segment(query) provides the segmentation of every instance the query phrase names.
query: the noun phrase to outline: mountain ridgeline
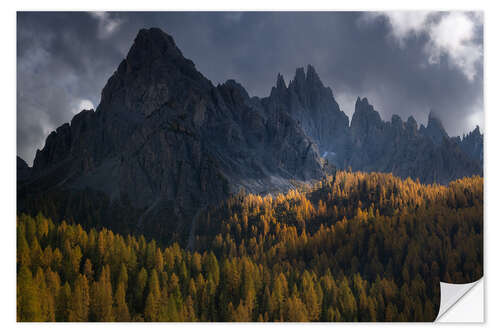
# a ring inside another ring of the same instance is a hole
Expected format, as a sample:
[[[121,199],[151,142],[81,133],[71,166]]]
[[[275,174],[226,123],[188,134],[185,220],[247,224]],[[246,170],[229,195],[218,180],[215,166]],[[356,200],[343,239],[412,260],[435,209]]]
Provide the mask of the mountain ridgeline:
[[[366,98],[358,98],[351,122],[336,102],[330,88],[325,87],[312,66],[297,69],[294,79],[287,86],[281,74],[267,98],[250,97],[240,84],[232,80],[216,86],[199,72],[192,61],[184,57],[171,36],[156,28],[140,30],[131,48],[103,89],[100,103],[96,110],[84,110],[49,135],[42,150],[38,150],[32,168],[18,157],[18,211],[36,214],[40,211],[54,219],[78,220],[81,224],[93,227],[106,226],[122,232],[139,232],[168,241],[186,241],[200,209],[222,201],[241,190],[258,194],[285,192],[301,183],[320,180],[335,169],[387,172],[403,178],[410,177],[425,183],[446,183],[465,176],[482,175],[483,137],[478,128],[463,138],[448,136],[439,119],[431,112],[426,126],[419,126],[412,116],[405,122],[395,114],[389,122],[384,121]]]

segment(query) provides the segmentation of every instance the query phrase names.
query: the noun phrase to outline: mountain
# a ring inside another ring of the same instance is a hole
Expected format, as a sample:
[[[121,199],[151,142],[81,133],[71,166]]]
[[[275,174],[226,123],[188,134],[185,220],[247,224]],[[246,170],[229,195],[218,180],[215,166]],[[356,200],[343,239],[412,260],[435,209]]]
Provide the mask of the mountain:
[[[204,207],[220,202],[242,189],[254,193],[283,192],[301,183],[322,179],[332,166],[356,170],[390,172],[397,176],[417,178],[426,183],[438,182],[443,183],[467,175],[482,174],[482,136],[478,130],[463,138],[449,138],[435,114],[430,114],[428,125],[418,130],[416,121],[411,117],[405,122],[395,115],[390,122],[384,121],[366,98],[358,98],[351,122],[336,102],[331,89],[324,86],[312,65],[297,69],[294,79],[287,86],[281,74],[267,98],[250,97],[242,85],[232,80],[216,86],[199,72],[192,61],[184,57],[171,36],[156,28],[140,30],[129,52],[105,85],[97,110],[84,110],[48,135],[43,149],[37,151],[32,169],[18,157],[18,212],[43,213],[55,219],[77,220],[89,226],[106,227],[125,232],[137,231],[167,241],[185,241],[193,232],[198,214]]]
[[[458,144],[460,145],[460,149],[468,155],[472,160],[480,161],[481,165],[483,164],[483,153],[484,155],[483,146],[483,134],[481,134],[478,125],[473,131],[472,131],[463,137],[463,139],[457,138]]]
[[[18,181],[22,181],[29,178],[29,177],[31,173],[31,169],[28,165],[23,159],[18,156],[17,157],[16,161],[17,179]]]
[[[432,140],[434,144],[438,145],[442,143],[442,141],[449,138],[449,137],[444,128],[442,124],[440,119],[436,116],[433,110],[429,111],[427,127],[421,126],[419,130],[423,135],[428,137]]]
[[[283,110],[267,112],[260,101],[251,99],[243,87],[234,81],[215,86],[198,71],[192,61],[185,58],[170,36],[157,28],[139,32],[128,54],[108,81],[102,92],[101,101],[96,110],[84,110],[48,136],[44,148],[37,151],[30,178],[18,188],[19,210],[35,210],[42,200],[56,201],[46,205],[55,206],[53,213],[61,217],[89,215],[89,210],[94,210],[91,224],[106,225],[117,216],[124,220],[121,228],[139,229],[147,234],[155,234],[167,239],[185,236],[189,230],[187,223],[200,207],[218,202],[241,189],[253,192],[285,191],[293,186],[293,182],[320,179],[324,174],[316,145],[303,132],[300,126]]]
[[[410,116],[405,123],[398,115],[393,115],[390,122],[384,121],[367,99],[358,97],[350,125],[349,119],[339,107],[333,96],[331,89],[324,86],[313,67],[309,64],[306,74],[303,68],[297,69],[295,76],[287,87],[282,76],[278,75],[276,85],[272,88],[270,96],[261,100],[269,111],[282,110],[290,114],[317,145],[321,156],[339,168],[366,171],[390,172],[402,178],[410,177],[426,183],[447,183],[452,180],[474,174],[482,175],[482,136],[479,131],[461,139],[450,138],[437,115],[431,110],[429,114],[427,126],[421,125],[419,130],[416,120]]]
[[[276,86],[272,88],[270,96],[262,101],[269,113],[278,110],[288,113],[291,117],[297,121],[304,131],[317,145],[321,152],[333,152],[340,156],[344,156],[348,137],[349,118],[340,109],[333,96],[331,89],[324,86],[314,68],[308,64],[306,73],[303,68],[298,68],[294,78],[286,88],[282,75],[278,74]]]
[[[427,183],[447,183],[452,180],[476,174],[482,174],[482,162],[466,154],[461,148],[461,143],[449,138],[440,121],[431,110],[427,127],[422,126],[417,131],[417,123],[411,115],[405,123],[398,115],[393,115],[390,122],[383,121],[379,114],[367,100],[358,98],[350,127],[351,145],[341,167],[345,168],[349,166],[354,170],[388,172],[403,178],[409,177]]]

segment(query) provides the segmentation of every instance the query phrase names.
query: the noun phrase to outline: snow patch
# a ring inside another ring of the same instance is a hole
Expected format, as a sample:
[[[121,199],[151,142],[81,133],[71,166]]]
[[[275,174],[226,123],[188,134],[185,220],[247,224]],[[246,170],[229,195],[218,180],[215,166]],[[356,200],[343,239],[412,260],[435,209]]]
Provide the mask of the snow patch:
[[[327,156],[334,157],[336,156],[336,153],[335,152],[331,152],[325,151],[322,156],[322,158],[326,158]]]

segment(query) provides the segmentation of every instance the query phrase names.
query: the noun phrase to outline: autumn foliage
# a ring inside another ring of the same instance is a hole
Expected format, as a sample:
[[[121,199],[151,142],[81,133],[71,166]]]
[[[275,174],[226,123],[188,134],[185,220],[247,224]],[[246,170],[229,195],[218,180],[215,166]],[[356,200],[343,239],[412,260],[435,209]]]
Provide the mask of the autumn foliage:
[[[20,215],[17,220],[17,321],[433,321],[439,310],[439,281],[462,283],[475,281],[483,275],[483,179],[479,177],[463,178],[447,185],[426,185],[410,179],[402,180],[389,174],[340,171],[318,183],[282,194],[262,196],[242,192],[216,207],[208,208],[197,220],[194,250],[183,249],[176,243],[164,247],[139,235],[120,235],[106,229],[83,229],[80,225],[54,222],[40,214],[35,217]]]

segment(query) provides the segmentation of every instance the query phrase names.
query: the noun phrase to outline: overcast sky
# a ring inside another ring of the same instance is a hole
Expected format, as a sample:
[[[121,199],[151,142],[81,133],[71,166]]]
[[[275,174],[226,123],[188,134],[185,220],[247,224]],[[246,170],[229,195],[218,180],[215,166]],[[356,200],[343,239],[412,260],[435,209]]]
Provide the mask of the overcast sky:
[[[247,12],[243,13],[227,12],[218,13],[180,12],[99,13],[71,12],[17,13],[17,153],[31,165],[36,149],[43,147],[47,135],[84,108],[95,108],[99,103],[101,90],[129,49],[139,29],[153,27],[161,28],[172,36],[185,56],[193,60],[199,70],[215,84],[231,79],[239,81],[251,95],[266,97],[275,83],[278,72],[283,74],[286,82],[292,79],[297,67],[313,65],[325,85],[330,86],[342,110],[351,118],[356,96],[367,97],[384,119],[389,120],[392,114],[398,114],[405,119],[412,114],[424,126],[431,108],[439,115],[449,135],[460,135],[471,130],[478,124],[483,130],[483,19],[481,13],[463,12],[420,12],[375,13],[357,12]]]

